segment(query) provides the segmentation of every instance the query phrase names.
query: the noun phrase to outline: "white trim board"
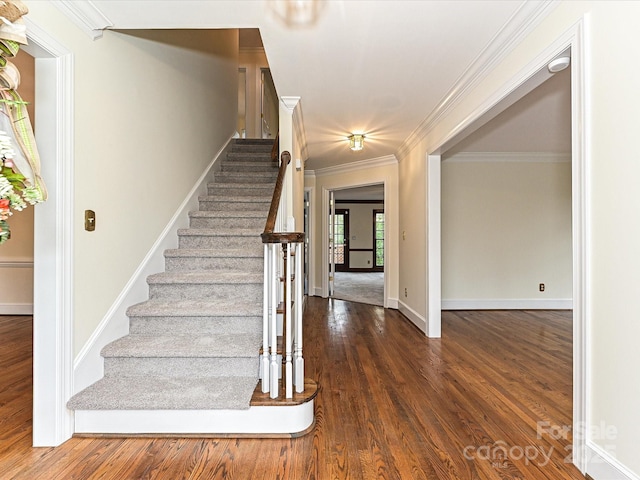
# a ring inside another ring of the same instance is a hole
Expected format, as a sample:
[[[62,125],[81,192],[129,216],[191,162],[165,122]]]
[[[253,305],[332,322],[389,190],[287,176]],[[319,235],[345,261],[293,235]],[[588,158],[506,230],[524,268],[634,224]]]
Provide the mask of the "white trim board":
[[[114,411],[110,410],[76,411],[76,433],[133,434],[141,433],[156,434],[261,434],[267,436],[271,434],[291,434],[304,432],[314,424],[314,399],[302,404],[290,406],[254,406],[244,410],[126,410]]]
[[[57,446],[70,438],[73,432],[73,414],[65,408],[72,391],[73,301],[73,217],[74,113],[74,58],[71,52],[29,18],[24,18],[29,42],[23,50],[35,58],[36,114],[36,140],[39,147],[42,165],[42,175],[47,183],[49,196],[47,201],[36,206],[34,212],[34,298],[33,347],[33,428],[32,445],[37,446]]]
[[[0,315],[33,315],[33,303],[0,303]]]
[[[571,299],[540,299],[531,298],[527,299],[442,299],[442,310],[539,310],[567,310],[573,307]]]
[[[629,470],[608,452],[592,442],[587,440],[586,450],[587,454],[587,460],[586,473],[595,480],[640,480],[639,476]]]
[[[427,328],[427,320],[421,315],[404,303],[398,299],[398,310],[412,323],[423,332],[427,333],[426,332]]]
[[[0,260],[0,268],[33,268],[34,264],[33,260],[28,260],[14,259],[12,260]]]
[[[146,282],[147,276],[165,270],[164,253],[166,249],[176,248],[178,241],[176,231],[180,228],[188,227],[189,220],[188,211],[198,210],[198,197],[211,181],[222,160],[232,145],[232,137],[214,157],[161,233],[125,286],[79,353],[74,362],[74,394],[82,390],[100,379],[104,374],[103,361],[100,352],[107,344],[129,333],[129,320],[125,312],[130,306],[148,300],[148,286]]]

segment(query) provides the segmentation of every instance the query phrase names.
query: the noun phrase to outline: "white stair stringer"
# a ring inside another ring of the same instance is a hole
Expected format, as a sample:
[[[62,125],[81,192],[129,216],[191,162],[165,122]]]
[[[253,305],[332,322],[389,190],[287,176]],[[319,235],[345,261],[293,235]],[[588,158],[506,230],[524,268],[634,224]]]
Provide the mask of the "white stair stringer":
[[[199,435],[250,436],[259,435],[264,437],[286,435],[305,434],[314,424],[314,399],[299,405],[273,406],[252,406],[244,410],[77,410],[75,420],[76,434],[92,434],[97,433],[119,435],[154,434],[163,435]]]

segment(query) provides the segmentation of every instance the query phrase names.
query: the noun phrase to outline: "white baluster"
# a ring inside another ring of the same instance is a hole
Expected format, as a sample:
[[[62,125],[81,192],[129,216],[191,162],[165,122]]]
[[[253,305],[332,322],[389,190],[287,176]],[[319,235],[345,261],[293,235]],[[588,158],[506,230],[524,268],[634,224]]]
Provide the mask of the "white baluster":
[[[271,317],[270,321],[271,333],[271,343],[270,382],[270,398],[277,398],[279,393],[279,366],[277,360],[277,287],[279,282],[276,264],[278,253],[278,244],[271,244],[269,249],[270,251],[271,271],[270,280],[271,308]]]
[[[303,244],[299,242],[296,246],[296,253],[295,260],[296,264],[295,281],[295,290],[296,294],[295,305],[295,335],[296,333],[294,358],[295,364],[295,378],[296,392],[300,393],[304,391],[304,373],[303,342],[303,280],[302,265],[304,261]]]
[[[270,277],[269,272],[270,260],[268,244],[264,244],[264,275],[263,298],[263,350],[261,358],[261,390],[264,394],[269,391],[269,289]]]
[[[285,394],[286,398],[293,398],[293,384],[292,361],[292,334],[291,330],[292,324],[292,312],[291,308],[292,298],[292,289],[293,285],[291,271],[291,243],[288,243],[286,247],[286,259],[284,277],[286,284],[285,293],[286,291],[285,306],[285,353],[286,357],[285,366],[285,386],[286,390]]]

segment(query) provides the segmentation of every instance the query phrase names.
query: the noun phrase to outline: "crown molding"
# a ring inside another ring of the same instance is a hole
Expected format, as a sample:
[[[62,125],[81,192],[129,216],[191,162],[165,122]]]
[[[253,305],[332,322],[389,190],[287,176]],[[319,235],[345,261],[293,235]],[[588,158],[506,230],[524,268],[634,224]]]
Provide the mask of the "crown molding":
[[[113,24],[91,0],[53,0],[52,3],[67,17],[82,30],[86,33],[94,40],[101,38],[105,29],[113,27]]]
[[[344,174],[356,171],[391,165],[397,165],[397,158],[393,155],[388,155],[386,156],[353,162],[340,165],[334,166],[313,170],[316,177],[331,175]]]
[[[407,138],[398,149],[396,154],[399,159],[405,158],[413,148],[417,146],[421,139],[427,136],[441,118],[462,101],[475,86],[487,76],[494,66],[498,64],[559,4],[559,0],[543,0],[538,2],[524,2],[467,68],[433,110]]]
[[[442,161],[449,163],[570,163],[572,158],[571,153],[535,152],[459,152]]]
[[[280,99],[283,104],[292,114],[295,108],[298,104],[301,98],[302,97],[296,96],[281,96]]]

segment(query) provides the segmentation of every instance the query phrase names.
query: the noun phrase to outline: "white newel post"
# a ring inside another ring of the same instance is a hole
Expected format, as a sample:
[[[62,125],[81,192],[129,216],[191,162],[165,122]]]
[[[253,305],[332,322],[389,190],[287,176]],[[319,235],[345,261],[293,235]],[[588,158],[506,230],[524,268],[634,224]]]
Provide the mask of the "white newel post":
[[[302,265],[304,261],[303,246],[302,242],[295,245],[295,312],[294,318],[295,324],[295,337],[294,366],[296,392],[300,393],[304,391],[304,361],[302,352],[303,332],[302,318],[303,314],[303,282]]]
[[[261,361],[261,391],[265,393],[269,392],[269,387],[270,383],[269,378],[269,327],[269,321],[270,307],[269,303],[270,293],[269,289],[270,281],[269,267],[270,263],[269,258],[269,248],[268,244],[263,244],[264,255],[263,298],[263,343]]]
[[[278,276],[277,261],[279,244],[270,244],[268,248],[269,249],[270,273],[270,304],[271,309],[270,328],[270,344],[271,342],[270,352],[271,356],[270,360],[270,387],[269,389],[271,398],[277,398],[278,394],[279,368],[277,357],[277,296]]]
[[[284,273],[284,281],[286,285],[285,289],[286,293],[285,300],[285,336],[284,340],[285,346],[285,394],[286,398],[293,398],[292,347],[292,310],[291,306],[292,300],[292,290],[293,288],[291,263],[292,259],[291,253],[292,243],[286,245],[286,259],[285,263],[286,267]]]

